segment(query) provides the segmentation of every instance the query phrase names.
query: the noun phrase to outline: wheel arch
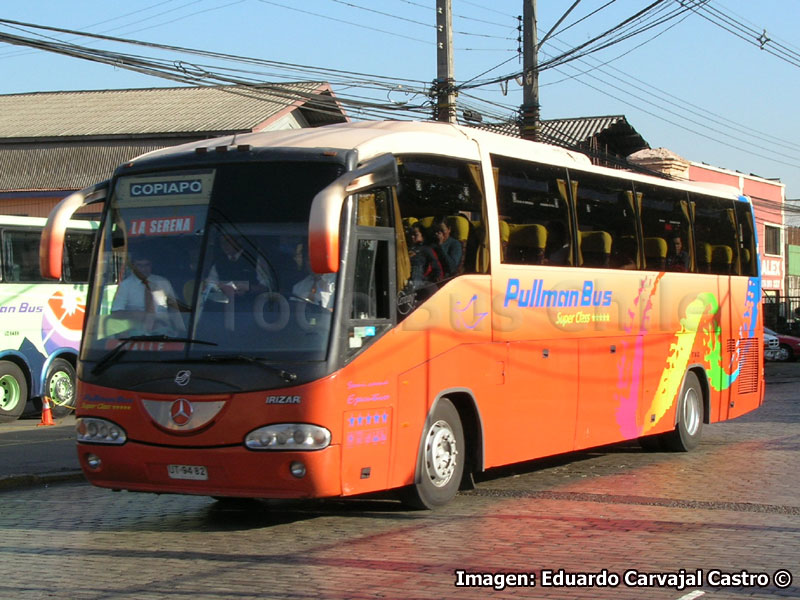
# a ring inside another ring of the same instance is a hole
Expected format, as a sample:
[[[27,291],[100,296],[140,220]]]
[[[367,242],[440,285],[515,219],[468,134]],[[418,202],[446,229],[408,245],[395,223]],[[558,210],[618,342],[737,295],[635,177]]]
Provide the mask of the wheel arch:
[[[453,405],[458,413],[464,433],[466,460],[464,472],[464,477],[470,476],[476,472],[484,470],[484,427],[474,392],[469,388],[459,388],[446,389],[439,392],[429,408],[423,429],[423,433],[431,424],[431,417],[441,399],[448,399]],[[419,466],[418,464],[415,474],[415,480],[420,480]],[[418,453],[424,442],[424,434],[420,439]]]

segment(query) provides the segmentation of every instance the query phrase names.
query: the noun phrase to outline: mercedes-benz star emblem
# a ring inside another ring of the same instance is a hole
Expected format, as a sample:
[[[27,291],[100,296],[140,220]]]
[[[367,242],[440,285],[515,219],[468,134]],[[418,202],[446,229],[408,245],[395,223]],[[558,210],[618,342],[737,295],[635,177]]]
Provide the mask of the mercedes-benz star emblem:
[[[191,370],[182,370],[177,373],[174,381],[177,385],[182,386],[186,386],[190,382],[191,374]]]
[[[194,410],[192,404],[187,400],[182,398],[173,402],[170,409],[170,415],[173,422],[179,426],[184,426],[190,421]]]

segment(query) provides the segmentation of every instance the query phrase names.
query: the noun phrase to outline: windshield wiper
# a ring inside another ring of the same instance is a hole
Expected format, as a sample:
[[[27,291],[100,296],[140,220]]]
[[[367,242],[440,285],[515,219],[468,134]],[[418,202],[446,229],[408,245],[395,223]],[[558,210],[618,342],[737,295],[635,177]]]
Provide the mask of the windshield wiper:
[[[137,342],[141,341],[150,342],[169,342],[190,343],[217,346],[218,344],[213,342],[183,337],[174,337],[163,334],[157,335],[140,335],[121,338],[117,339],[120,343],[104,355],[91,370],[92,374],[97,375],[101,373],[122,356],[126,350],[126,346],[131,342]]]
[[[266,370],[277,374],[288,383],[295,381],[298,377],[295,373],[264,363],[262,359],[242,354],[206,354],[198,360],[213,362],[246,362],[251,364],[255,364]]]

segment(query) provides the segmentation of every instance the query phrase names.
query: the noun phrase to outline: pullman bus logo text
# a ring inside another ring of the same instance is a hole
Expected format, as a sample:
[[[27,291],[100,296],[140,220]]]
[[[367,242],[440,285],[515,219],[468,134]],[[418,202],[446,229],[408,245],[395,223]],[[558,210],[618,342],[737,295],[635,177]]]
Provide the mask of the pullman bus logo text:
[[[523,288],[520,284],[520,280],[511,277],[508,281],[503,306],[507,307],[512,301],[522,308],[546,308],[550,307],[565,308],[575,308],[606,307],[611,305],[612,299],[612,290],[596,290],[594,284],[588,280],[584,282],[581,290],[568,289],[564,290],[545,289],[543,279],[534,279],[531,286]]]

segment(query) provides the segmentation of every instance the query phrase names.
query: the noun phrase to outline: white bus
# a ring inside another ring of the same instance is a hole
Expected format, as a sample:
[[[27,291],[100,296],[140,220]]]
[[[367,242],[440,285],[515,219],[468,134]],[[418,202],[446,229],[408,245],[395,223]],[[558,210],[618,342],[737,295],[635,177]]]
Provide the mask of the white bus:
[[[41,232],[46,222],[45,218],[0,216],[0,340],[0,422],[15,420],[23,414],[30,400],[32,410],[41,410],[41,397],[49,396],[55,416],[63,416],[73,408],[75,396],[75,364],[83,326],[90,261],[98,224],[87,221],[71,221],[66,232],[62,279],[58,281],[44,279],[40,274],[39,255]]]

